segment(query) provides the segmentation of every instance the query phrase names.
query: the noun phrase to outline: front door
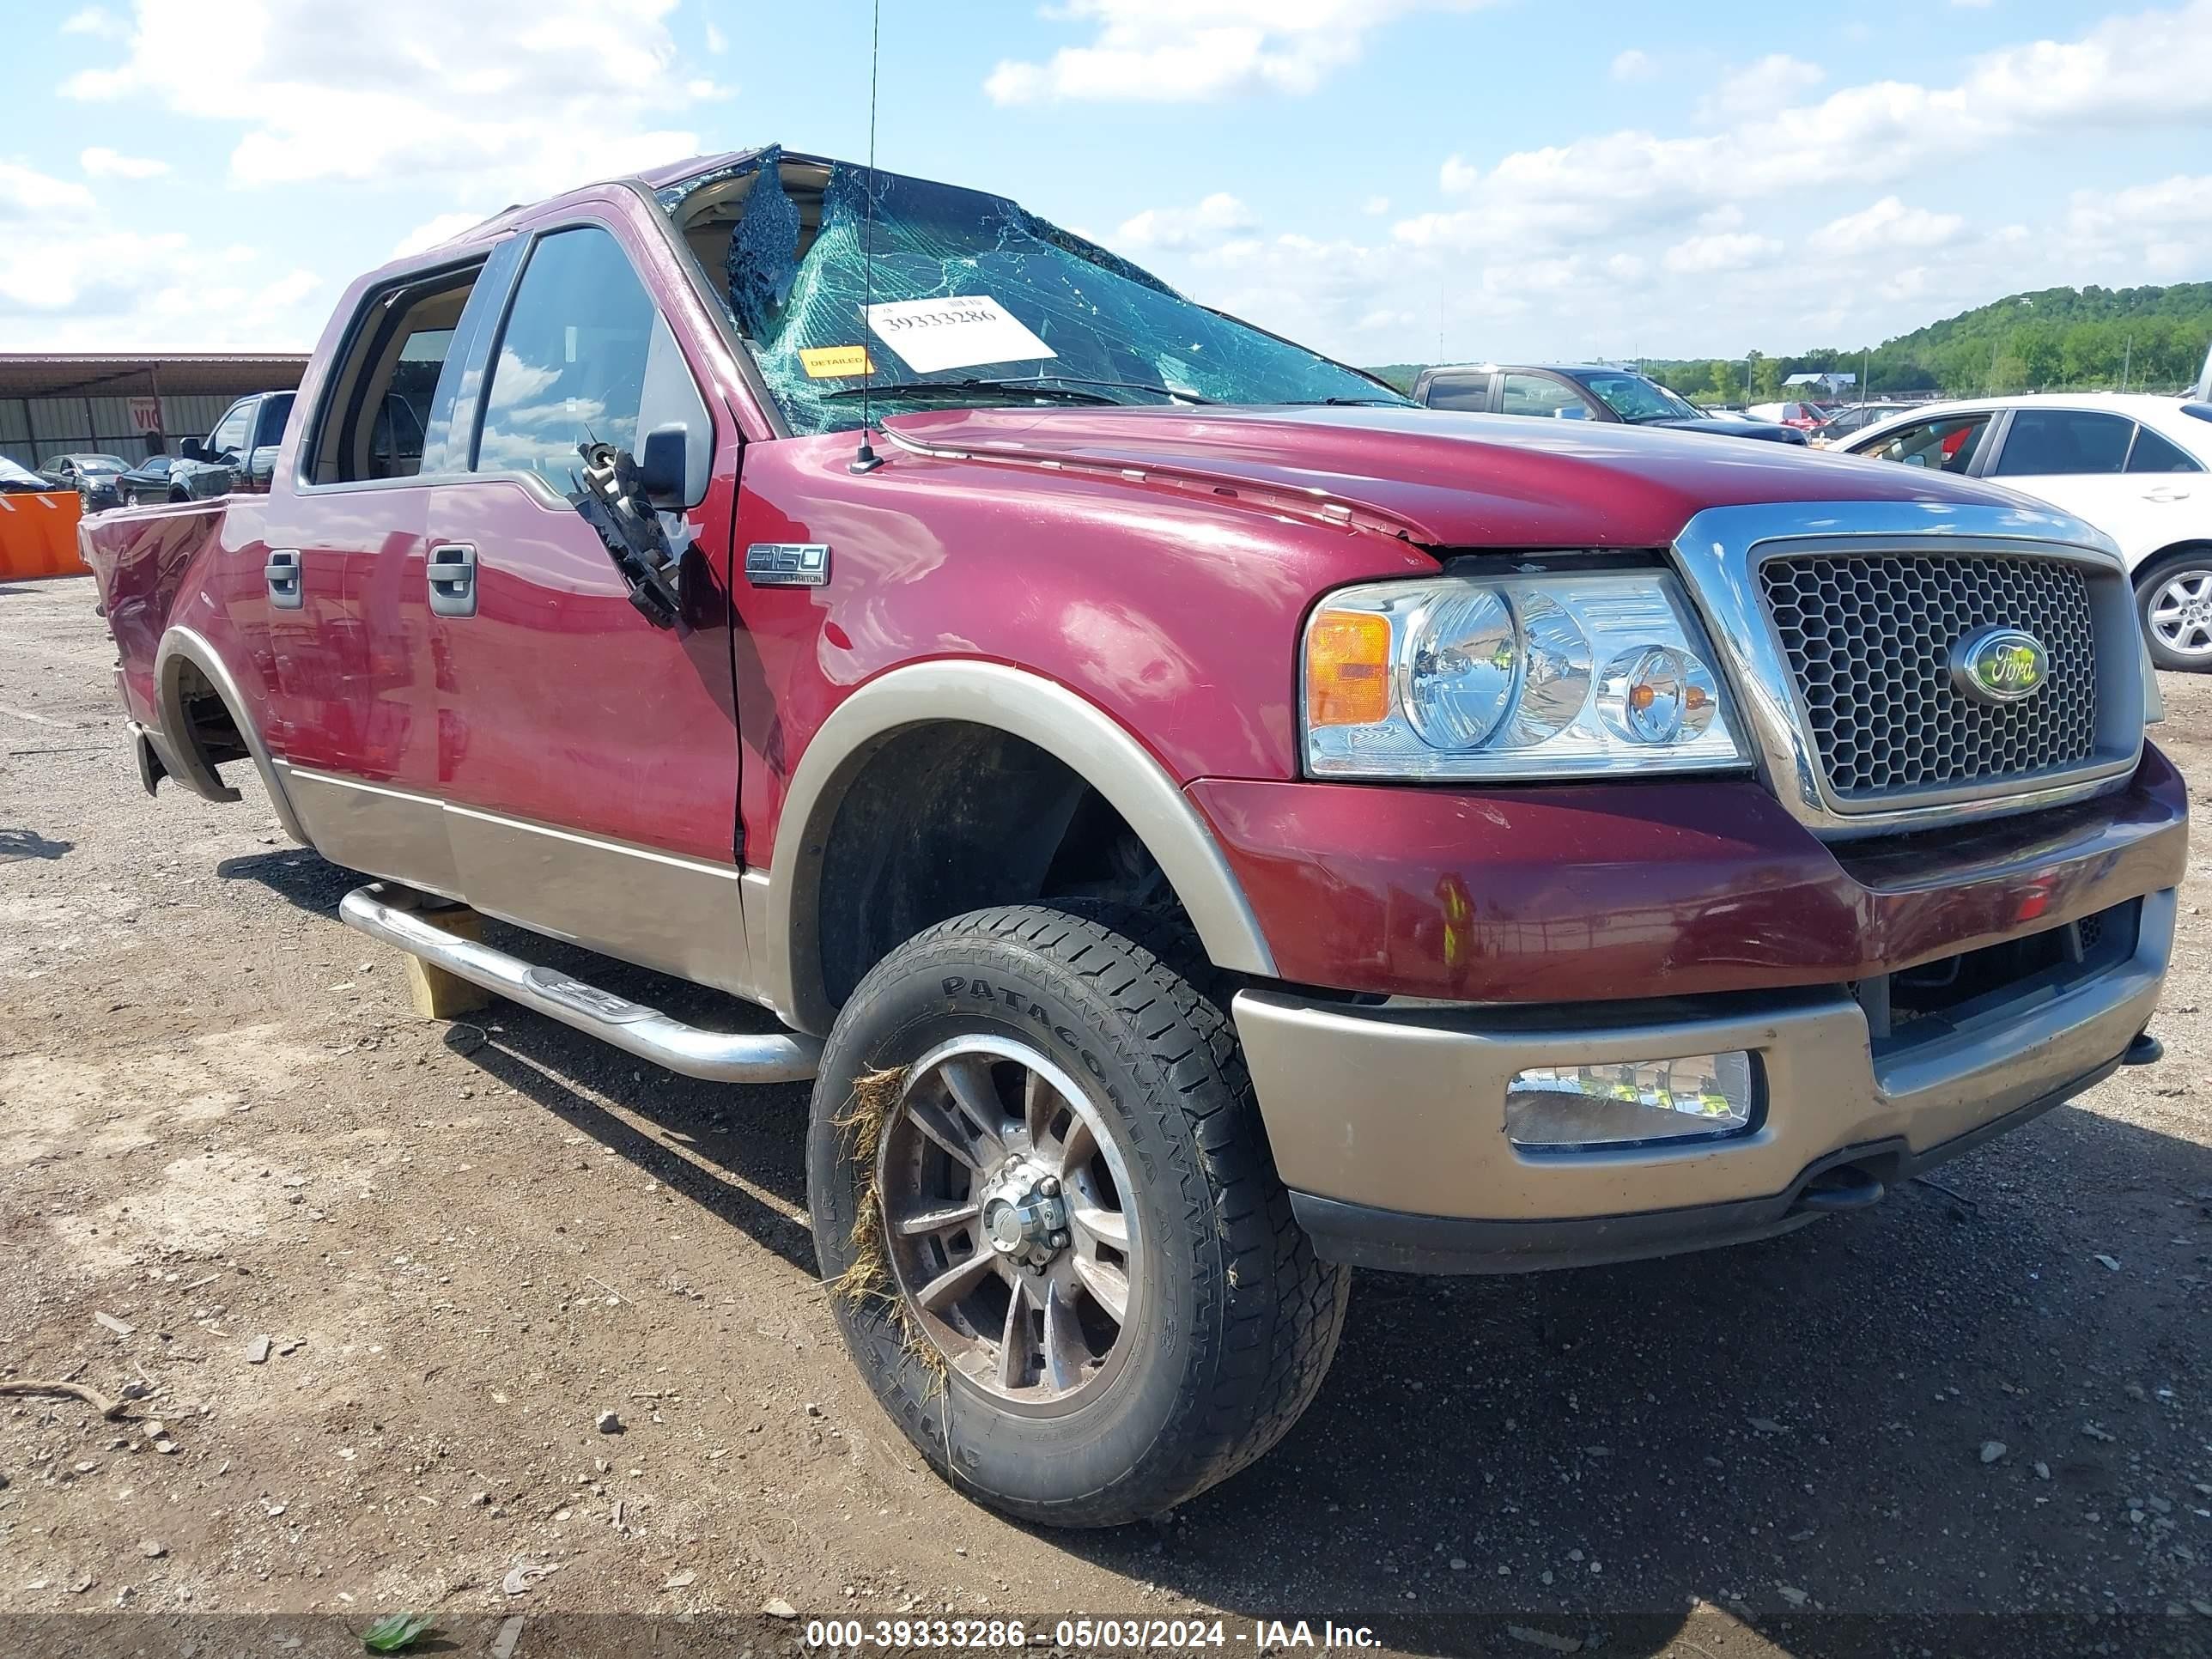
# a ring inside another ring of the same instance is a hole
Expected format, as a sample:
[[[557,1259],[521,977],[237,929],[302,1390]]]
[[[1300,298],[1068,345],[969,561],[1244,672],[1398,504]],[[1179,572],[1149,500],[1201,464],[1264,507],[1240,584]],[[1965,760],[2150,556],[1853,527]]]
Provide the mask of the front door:
[[[615,223],[581,222],[538,233],[493,341],[470,469],[432,489],[427,529],[428,641],[436,708],[431,763],[461,890],[477,908],[650,967],[733,990],[746,986],[736,838],[738,751],[728,625],[732,520],[740,444],[727,410],[713,417],[696,388],[706,377],[684,357]],[[683,545],[683,615],[675,629],[659,628],[639,611],[601,539],[573,505],[580,441],[605,441],[635,452],[644,432],[678,418],[711,445],[711,478],[690,507],[662,519]]]

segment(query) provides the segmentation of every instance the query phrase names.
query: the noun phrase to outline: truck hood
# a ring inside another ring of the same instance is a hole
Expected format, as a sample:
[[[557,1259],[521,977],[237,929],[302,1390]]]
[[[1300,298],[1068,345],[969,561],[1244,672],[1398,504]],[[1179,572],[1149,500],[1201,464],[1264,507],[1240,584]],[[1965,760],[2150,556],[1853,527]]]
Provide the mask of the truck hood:
[[[1694,514],[1710,507],[1778,502],[1869,501],[2018,504],[2004,491],[1890,463],[1773,443],[1716,444],[1705,434],[1591,422],[1547,422],[1396,407],[1231,407],[1190,409],[1148,407],[942,410],[896,416],[881,424],[900,447],[1104,473],[1139,483],[1255,491],[1268,503],[1404,538],[1427,547],[1645,548],[1670,543]]]

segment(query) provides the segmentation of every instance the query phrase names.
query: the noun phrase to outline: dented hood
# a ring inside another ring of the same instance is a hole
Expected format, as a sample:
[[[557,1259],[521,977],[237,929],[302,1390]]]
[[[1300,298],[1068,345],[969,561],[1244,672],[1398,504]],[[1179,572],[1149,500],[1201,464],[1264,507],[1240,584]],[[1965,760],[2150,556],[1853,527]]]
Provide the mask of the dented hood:
[[[1430,546],[1645,548],[1670,543],[1691,517],[1705,507],[1771,502],[1869,501],[2010,503],[2014,498],[1987,486],[1881,461],[1773,444],[1716,444],[1709,436],[1653,428],[1385,407],[948,409],[896,416],[882,424],[903,446],[1097,471],[1130,479],[1254,489],[1330,517]]]

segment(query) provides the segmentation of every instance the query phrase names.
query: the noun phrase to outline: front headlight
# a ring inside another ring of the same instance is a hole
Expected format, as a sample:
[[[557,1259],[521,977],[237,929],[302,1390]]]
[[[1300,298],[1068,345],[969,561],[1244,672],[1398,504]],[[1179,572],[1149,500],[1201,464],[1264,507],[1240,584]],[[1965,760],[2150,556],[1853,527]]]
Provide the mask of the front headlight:
[[[1449,578],[1371,584],[1328,594],[1306,626],[1303,678],[1307,769],[1315,776],[1424,779],[1553,778],[1626,771],[1674,772],[1741,767],[1748,759],[1705,639],[1672,574],[1657,569],[1562,574],[1485,580]]]

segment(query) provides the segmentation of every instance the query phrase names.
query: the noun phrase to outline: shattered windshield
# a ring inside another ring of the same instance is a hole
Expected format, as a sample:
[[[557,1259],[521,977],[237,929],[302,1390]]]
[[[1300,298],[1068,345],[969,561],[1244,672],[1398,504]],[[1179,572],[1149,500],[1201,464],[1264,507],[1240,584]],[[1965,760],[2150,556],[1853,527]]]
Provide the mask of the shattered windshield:
[[[821,191],[787,190],[778,150],[766,151],[713,275],[795,433],[858,428],[866,386],[872,416],[950,405],[1200,404],[1404,402],[1382,384],[1291,343],[1198,306],[1118,257],[991,195],[879,172],[870,232],[866,169],[830,162]],[[704,263],[702,234],[694,228],[686,236]]]
[[[1632,423],[1660,420],[1701,417],[1696,407],[1644,376],[1626,372],[1583,376],[1581,383],[1625,421]]]

